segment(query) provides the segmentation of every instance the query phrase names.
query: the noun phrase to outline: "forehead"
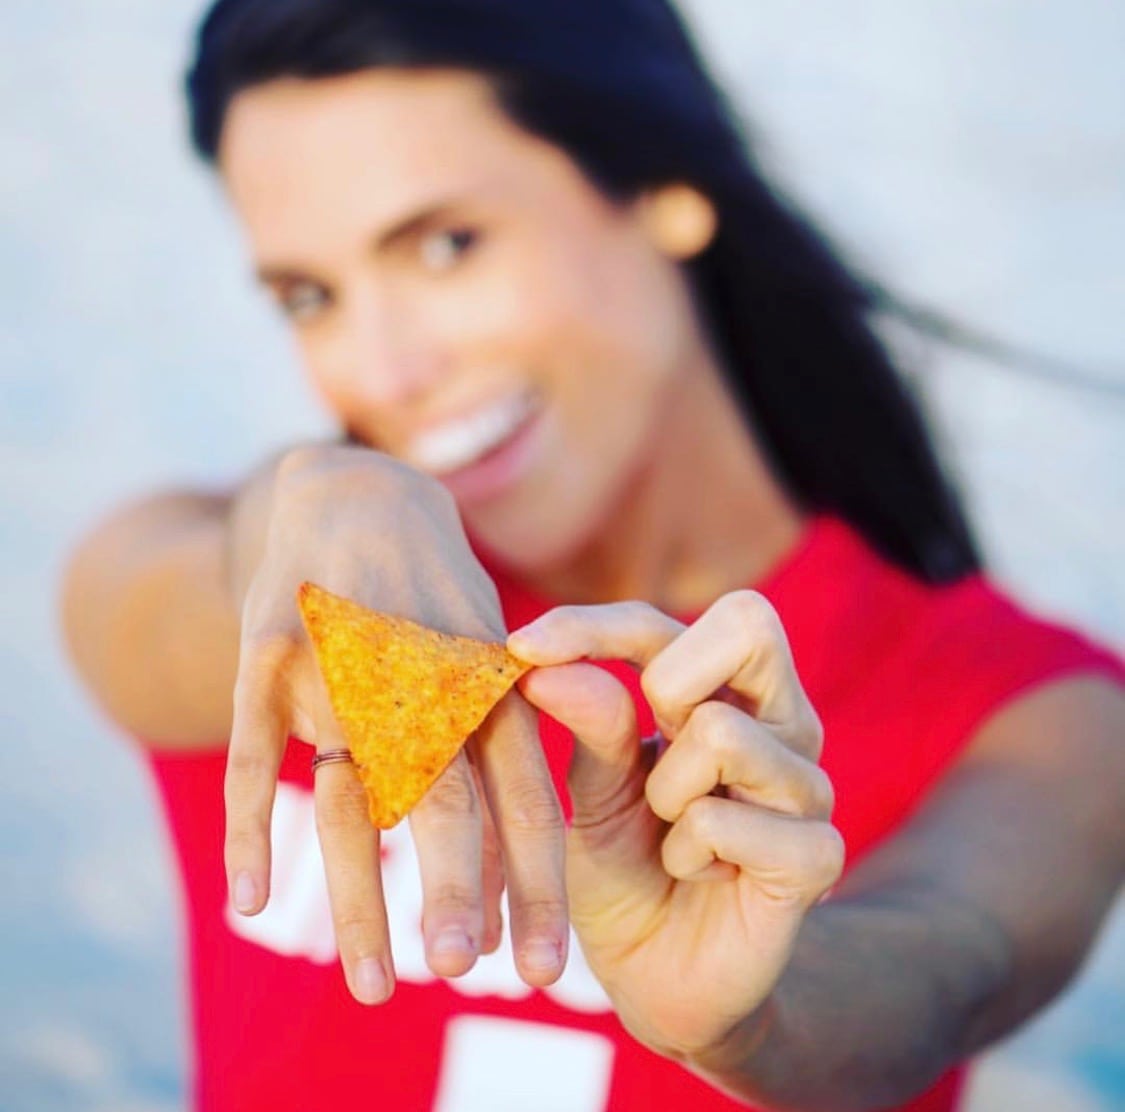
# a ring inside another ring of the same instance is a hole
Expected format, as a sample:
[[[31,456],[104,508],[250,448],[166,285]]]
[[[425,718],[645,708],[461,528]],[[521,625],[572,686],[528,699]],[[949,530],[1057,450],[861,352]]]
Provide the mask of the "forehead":
[[[253,242],[281,250],[300,250],[302,236],[315,233],[321,245],[330,238],[334,223],[341,235],[351,233],[358,218],[373,229],[432,201],[463,194],[517,197],[580,179],[577,169],[561,150],[518,127],[503,111],[483,77],[458,71],[378,70],[314,80],[282,79],[239,92],[229,107],[219,151],[219,169]]]

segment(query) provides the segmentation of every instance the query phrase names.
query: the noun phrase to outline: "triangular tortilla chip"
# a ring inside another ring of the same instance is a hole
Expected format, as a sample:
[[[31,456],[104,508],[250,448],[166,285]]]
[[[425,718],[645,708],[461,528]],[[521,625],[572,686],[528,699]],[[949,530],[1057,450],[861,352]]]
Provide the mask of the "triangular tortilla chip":
[[[513,657],[503,645],[437,632],[405,619],[373,611],[307,581],[298,588],[298,603],[336,716],[367,793],[371,821],[382,830],[392,828],[417,803],[504,694],[530,666]]]

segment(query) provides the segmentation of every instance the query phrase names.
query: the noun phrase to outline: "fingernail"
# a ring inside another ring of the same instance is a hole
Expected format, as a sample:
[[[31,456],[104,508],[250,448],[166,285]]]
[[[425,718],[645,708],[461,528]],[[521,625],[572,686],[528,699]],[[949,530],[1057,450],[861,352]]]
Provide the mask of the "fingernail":
[[[368,1004],[376,1004],[381,1002],[386,998],[388,990],[388,982],[381,964],[377,959],[367,958],[360,961],[356,967],[355,976],[356,996],[362,1002]]]
[[[443,955],[453,953],[473,953],[473,947],[470,939],[466,932],[460,928],[452,927],[441,931],[433,940],[431,944],[431,951],[433,955]]]
[[[233,890],[233,900],[235,908],[241,913],[246,914],[251,912],[257,906],[257,888],[253,878],[248,871],[240,871],[236,877]]]
[[[542,635],[537,622],[533,622],[528,625],[516,630],[509,634],[507,648],[516,655],[532,651],[542,643]]]
[[[528,969],[542,971],[556,969],[560,960],[560,948],[556,943],[542,939],[530,941],[523,949],[523,963]]]

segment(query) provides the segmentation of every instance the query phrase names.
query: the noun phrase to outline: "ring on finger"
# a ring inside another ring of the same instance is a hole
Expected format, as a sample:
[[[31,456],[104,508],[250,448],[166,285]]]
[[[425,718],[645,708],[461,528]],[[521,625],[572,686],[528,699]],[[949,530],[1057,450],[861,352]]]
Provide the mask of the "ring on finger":
[[[311,770],[314,774],[318,768],[325,764],[344,762],[354,763],[350,750],[346,748],[338,748],[316,753],[311,760]]]

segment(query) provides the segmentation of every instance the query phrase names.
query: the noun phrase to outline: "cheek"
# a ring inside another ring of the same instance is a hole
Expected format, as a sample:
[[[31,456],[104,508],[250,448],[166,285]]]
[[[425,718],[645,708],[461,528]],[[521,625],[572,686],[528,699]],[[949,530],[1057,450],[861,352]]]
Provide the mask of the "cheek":
[[[541,361],[543,352],[551,352],[570,335],[587,310],[580,286],[568,272],[567,259],[559,259],[547,244],[541,249],[497,247],[486,264],[465,281],[464,287],[448,299],[441,319],[432,322],[439,334],[447,336],[467,354],[478,348],[505,347],[533,362]]]
[[[661,376],[681,355],[689,313],[685,287],[676,265],[655,256],[647,245],[628,235],[604,236],[597,250],[575,248],[564,282],[554,292],[559,309],[557,325],[565,337],[584,338],[586,346],[602,350],[607,360],[640,383],[649,376]]]
[[[337,337],[318,335],[316,329],[306,331],[297,330],[296,337],[299,360],[307,383],[322,405],[339,426],[373,447],[385,442],[386,429],[382,425],[378,407],[371,404],[369,384],[363,383],[362,372],[357,371],[358,357]]]
[[[308,334],[298,332],[296,340],[300,362],[305,374],[306,379],[316,395],[333,413],[346,422],[351,418],[354,407],[352,392],[349,388],[347,378],[342,369],[339,353],[333,351],[329,344]]]

